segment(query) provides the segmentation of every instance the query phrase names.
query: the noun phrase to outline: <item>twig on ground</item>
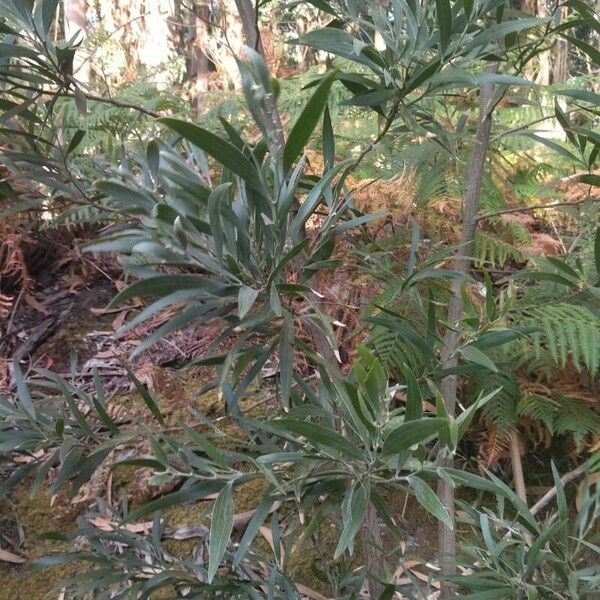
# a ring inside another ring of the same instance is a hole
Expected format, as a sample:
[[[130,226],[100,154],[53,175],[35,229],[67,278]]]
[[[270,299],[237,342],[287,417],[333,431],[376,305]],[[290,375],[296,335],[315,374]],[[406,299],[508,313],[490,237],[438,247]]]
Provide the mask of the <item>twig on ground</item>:
[[[531,507],[530,511],[532,515],[535,515],[548,505],[557,494],[557,487],[554,486],[537,502]],[[583,464],[561,477],[560,481],[563,486],[583,475],[587,469],[587,463],[583,463]]]

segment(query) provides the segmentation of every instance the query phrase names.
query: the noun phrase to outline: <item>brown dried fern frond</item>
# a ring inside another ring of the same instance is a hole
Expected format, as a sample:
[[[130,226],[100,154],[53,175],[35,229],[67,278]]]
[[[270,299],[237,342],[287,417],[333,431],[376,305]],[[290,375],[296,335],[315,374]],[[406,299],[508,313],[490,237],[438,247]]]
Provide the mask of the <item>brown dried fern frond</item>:
[[[479,437],[479,446],[477,460],[478,470],[482,473],[497,465],[499,461],[510,456],[510,431],[505,431],[501,429],[490,419],[483,417],[481,421],[485,428]]]
[[[23,287],[29,286],[31,279],[27,267],[22,248],[25,237],[23,233],[5,228],[2,234],[0,241],[0,285],[6,284],[12,287],[19,285]]]
[[[6,319],[10,313],[12,306],[13,297],[11,296],[0,293],[0,319]]]
[[[526,417],[520,417],[519,422],[523,436],[534,449],[540,447],[549,448],[552,440],[552,434],[544,424],[539,420]]]

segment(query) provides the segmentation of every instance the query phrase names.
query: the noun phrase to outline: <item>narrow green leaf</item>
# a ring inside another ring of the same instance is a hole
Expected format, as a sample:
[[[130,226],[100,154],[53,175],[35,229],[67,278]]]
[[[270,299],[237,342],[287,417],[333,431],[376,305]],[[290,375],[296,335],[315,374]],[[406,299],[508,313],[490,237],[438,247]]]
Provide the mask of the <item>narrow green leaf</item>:
[[[578,177],[578,181],[584,184],[596,187],[600,187],[600,175],[594,174],[585,174]]]
[[[150,213],[157,203],[157,200],[150,195],[116,180],[103,180],[95,183],[95,188],[121,209],[133,211],[135,209],[143,213]]]
[[[467,52],[473,49],[478,48],[482,50],[486,48],[490,43],[498,43],[511,33],[517,33],[544,24],[546,20],[538,18],[527,18],[523,19],[517,19],[497,24],[490,27],[483,27],[477,35],[463,47],[463,52]]]
[[[22,408],[33,418],[36,418],[36,411],[30,394],[29,389],[18,362],[15,358],[13,361],[13,370],[15,381],[17,388],[17,399]]]
[[[337,12],[332,8],[330,4],[324,0],[308,0],[309,4],[311,4],[320,10],[328,13],[337,18]]]
[[[326,105],[330,90],[333,83],[337,76],[337,71],[335,69],[325,76],[315,91],[302,112],[301,112],[291,130],[287,141],[285,145],[283,159],[285,168],[289,169],[297,158],[301,155],[317,124]]]
[[[564,260],[551,256],[547,256],[546,259],[547,261],[558,269],[562,271],[568,276],[574,279],[574,285],[582,276],[574,269]]]
[[[479,365],[494,372],[499,372],[494,362],[483,352],[476,347],[472,345],[468,345],[460,350],[460,354],[468,361]]]
[[[444,523],[450,529],[455,528],[452,519],[433,490],[429,486],[427,483],[417,476],[414,476],[409,478],[409,484],[415,495],[415,498],[424,509]]]
[[[212,191],[208,200],[208,212],[209,220],[215,251],[215,256],[218,263],[222,266],[223,260],[223,226],[221,220],[221,206],[229,197],[229,192],[230,184],[226,183],[220,185]]]
[[[348,159],[337,164],[326,172],[323,176],[314,186],[307,195],[302,204],[296,216],[290,226],[290,236],[295,237],[300,231],[305,222],[316,209],[320,201],[326,187],[330,185],[335,177],[352,161]]]
[[[322,136],[323,154],[325,166],[325,170],[331,169],[333,167],[335,160],[335,138],[333,130],[330,112],[327,104],[324,111],[322,131]]]
[[[555,90],[554,93],[556,94],[574,98],[574,99],[591,103],[596,106],[600,106],[600,94],[595,93],[587,90],[571,89],[562,89],[560,90]]]
[[[597,227],[595,235],[594,251],[594,255],[596,272],[600,277],[600,227]]]
[[[572,44],[578,48],[587,55],[595,66],[600,66],[600,50],[589,44],[585,42],[581,39],[573,36],[568,35],[563,33],[562,36],[566,39]]]
[[[307,237],[300,242],[294,246],[288,251],[277,265],[271,274],[268,283],[270,285],[275,282],[277,277],[290,262],[297,256],[307,247],[310,242],[309,238]]]
[[[86,134],[85,130],[78,129],[73,136],[68,146],[66,152],[67,157],[74,152],[79,146],[83,140]]]
[[[60,0],[42,0],[41,5],[42,6],[41,13],[42,13],[41,18],[44,36],[48,34],[56,16],[56,13]]]
[[[477,411],[488,403],[491,399],[497,395],[502,388],[499,388],[486,395],[477,399],[474,403],[461,413],[456,420],[457,424],[457,440],[460,441],[466,433]]]
[[[222,482],[214,480],[210,480],[205,482],[199,483],[182,488],[178,490],[155,499],[143,505],[139,508],[129,513],[124,521],[128,522],[134,522],[147,515],[172,506],[179,506],[183,504],[200,500],[209,496],[222,489]]]
[[[422,394],[416,378],[413,372],[408,365],[403,364],[402,369],[406,384],[406,397],[407,395],[405,418],[405,422],[421,419],[423,414],[422,407]]]
[[[171,275],[167,276],[158,276],[140,280],[134,283],[118,294],[111,302],[109,306],[113,308],[135,297],[161,296],[185,290],[198,289],[198,296],[202,296],[203,291],[210,295],[214,294],[218,295],[220,291],[223,291],[223,285],[220,279],[207,277],[203,275]]]
[[[346,549],[352,545],[355,537],[359,530],[364,518],[370,498],[370,488],[367,481],[363,483],[359,482],[349,489],[349,498],[344,501],[346,508],[344,511],[344,525],[341,535],[334,553],[334,560],[337,560]]]
[[[291,391],[291,386],[294,366],[293,361],[294,327],[293,318],[287,310],[284,315],[284,321],[281,330],[279,348],[280,389],[281,393],[282,401],[285,407],[289,407],[289,402]]]
[[[392,430],[387,436],[384,441],[383,450],[383,455],[390,455],[397,454],[404,450],[408,450],[412,446],[424,442],[434,435],[438,435],[441,430],[446,427],[448,423],[447,419],[435,417],[433,418],[425,418],[404,423]]]
[[[130,368],[126,365],[127,372],[130,379],[134,384],[135,388],[158,422],[162,424],[164,421],[162,414],[154,397],[152,392],[142,384],[140,380],[138,379]]]
[[[541,271],[521,271],[513,274],[513,279],[531,279],[541,281],[549,281],[571,288],[576,288],[577,284],[566,278],[556,273]]]
[[[159,121],[196,146],[200,148],[242,179],[246,185],[265,196],[266,194],[261,176],[255,167],[250,161],[236,146],[207,130],[183,120],[167,117],[162,117]]]
[[[233,530],[234,518],[234,506],[231,485],[226,485],[219,494],[215,502],[213,510],[209,539],[209,550],[208,548],[209,560],[207,578],[209,585],[216,575],[219,565],[227,548]]]
[[[575,163],[581,163],[581,160],[574,154],[569,151],[560,144],[551,140],[534,134],[529,132],[525,132],[521,134],[531,138],[540,143],[555,151],[565,158]]]
[[[261,502],[258,506],[248,525],[240,542],[233,562],[233,568],[236,569],[245,557],[250,547],[250,545],[258,533],[260,527],[272,509],[274,504],[274,499],[271,493],[273,488],[269,488],[265,494]]]
[[[99,374],[97,368],[94,368],[93,373],[95,389],[96,389],[96,397],[91,399],[100,419],[107,429],[113,434],[119,434],[119,429],[115,422],[108,414],[105,409],[105,401],[104,388]]]
[[[449,0],[436,0],[437,14],[437,19],[440,35],[440,56],[445,56],[452,30],[452,9]]]
[[[298,442],[298,436],[302,436],[309,442],[319,447],[333,452],[336,456],[340,455],[351,458],[363,458],[363,453],[348,440],[335,431],[306,421],[301,421],[285,418],[287,419],[279,419],[263,423],[259,426],[269,431],[272,431],[287,438]]]
[[[576,147],[581,151],[581,149],[577,139],[573,133],[572,129],[567,116],[564,112],[560,106],[559,102],[555,99],[555,106],[554,104],[555,113],[555,117],[565,133],[570,143]]]
[[[463,596],[462,600],[511,600],[514,596],[514,589],[507,587],[501,587],[496,589],[480,592],[478,592],[464,596]]]
[[[146,149],[146,159],[149,171],[155,184],[159,183],[158,182],[158,177],[160,165],[160,147],[158,142],[154,138],[148,142]]]
[[[383,72],[382,71],[381,65],[374,61],[365,54],[356,52],[357,42],[360,46],[360,41],[344,30],[331,27],[325,27],[325,28],[313,31],[301,37],[298,43],[320,50],[322,50],[366,66],[379,73]]]
[[[248,314],[257,298],[260,292],[259,291],[248,286],[243,286],[239,288],[238,299],[238,314],[241,321]]]
[[[433,350],[424,338],[417,333],[414,329],[401,323],[399,319],[393,319],[388,317],[376,316],[366,317],[363,319],[369,323],[383,327],[391,331],[398,333],[419,350],[427,357],[433,356]]]

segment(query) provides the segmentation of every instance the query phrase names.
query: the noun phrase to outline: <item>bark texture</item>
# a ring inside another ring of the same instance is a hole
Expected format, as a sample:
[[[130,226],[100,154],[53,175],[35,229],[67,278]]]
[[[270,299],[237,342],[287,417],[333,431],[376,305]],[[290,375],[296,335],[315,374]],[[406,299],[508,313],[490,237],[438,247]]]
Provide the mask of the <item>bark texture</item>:
[[[467,257],[472,254],[477,222],[482,182],[490,139],[492,121],[494,85],[487,84],[482,86],[480,93],[479,114],[475,142],[469,163],[466,192],[463,204],[462,219],[463,226],[460,249],[453,262],[453,269],[461,273],[469,273],[470,261]],[[449,369],[456,367],[458,363],[456,355],[460,340],[460,333],[454,330],[463,317],[464,310],[460,282],[455,279],[452,284],[448,310],[448,321],[451,327],[444,337],[444,350],[442,356],[442,368]],[[439,553],[442,577],[456,574],[456,540],[454,531],[439,521]],[[458,380],[455,374],[444,378],[441,383],[441,391],[448,413],[454,417],[456,410]],[[448,512],[454,519],[454,487],[447,481],[441,478],[438,483],[438,496]],[[454,587],[446,582],[442,582],[441,598],[451,598],[454,594]],[[498,63],[493,63],[485,70],[489,73],[493,74],[498,72]],[[442,463],[442,467],[453,467],[453,457],[446,457]]]
[[[64,25],[65,37],[68,41],[78,35],[77,41],[83,43],[87,37],[88,30],[88,26],[86,14],[87,4],[86,0],[65,0],[64,5]],[[89,82],[90,78],[90,67],[85,55],[79,50],[76,54],[73,67],[74,75],[75,79],[84,84]]]

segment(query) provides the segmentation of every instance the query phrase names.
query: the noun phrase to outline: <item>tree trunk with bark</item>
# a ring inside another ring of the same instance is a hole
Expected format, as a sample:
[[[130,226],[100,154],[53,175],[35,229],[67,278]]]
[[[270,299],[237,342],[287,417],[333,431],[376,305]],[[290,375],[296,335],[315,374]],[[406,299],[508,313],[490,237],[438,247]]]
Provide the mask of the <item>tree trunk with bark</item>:
[[[492,121],[494,85],[487,84],[482,86],[480,92],[479,115],[475,141],[467,174],[467,184],[462,214],[463,227],[459,252],[453,260],[453,269],[460,273],[468,273],[471,264],[468,258],[472,253],[476,230],[482,182],[490,139]],[[448,312],[448,322],[451,326],[444,337],[444,351],[442,355],[442,368],[451,369],[458,365],[457,352],[460,341],[460,334],[457,330],[464,313],[460,280],[452,280]],[[456,574],[456,544],[455,531],[439,521],[439,554],[442,576],[447,577]],[[455,374],[444,378],[441,383],[441,391],[448,414],[454,416],[456,411],[458,380]],[[441,478],[438,483],[438,497],[454,521],[454,489],[451,483]],[[443,581],[441,591],[441,598],[451,598],[454,594],[454,586]],[[453,466],[453,458],[449,456],[442,461],[442,467],[449,468]],[[498,63],[493,63],[487,67],[486,71],[493,74],[498,72]]]
[[[87,38],[88,32],[87,13],[87,4],[86,0],[65,0],[64,5],[64,25],[65,39],[70,40],[76,36],[77,41],[83,44]],[[76,80],[82,83],[89,83],[91,74],[89,61],[83,52],[80,49],[76,54],[73,67],[74,76]]]
[[[192,83],[192,94],[198,113],[201,113],[204,107],[204,94],[209,90],[209,76],[214,64],[205,51],[207,40],[210,34],[209,24],[210,20],[210,10],[206,1],[194,2],[188,14],[188,34],[186,38],[188,57],[188,68],[187,77]]]

